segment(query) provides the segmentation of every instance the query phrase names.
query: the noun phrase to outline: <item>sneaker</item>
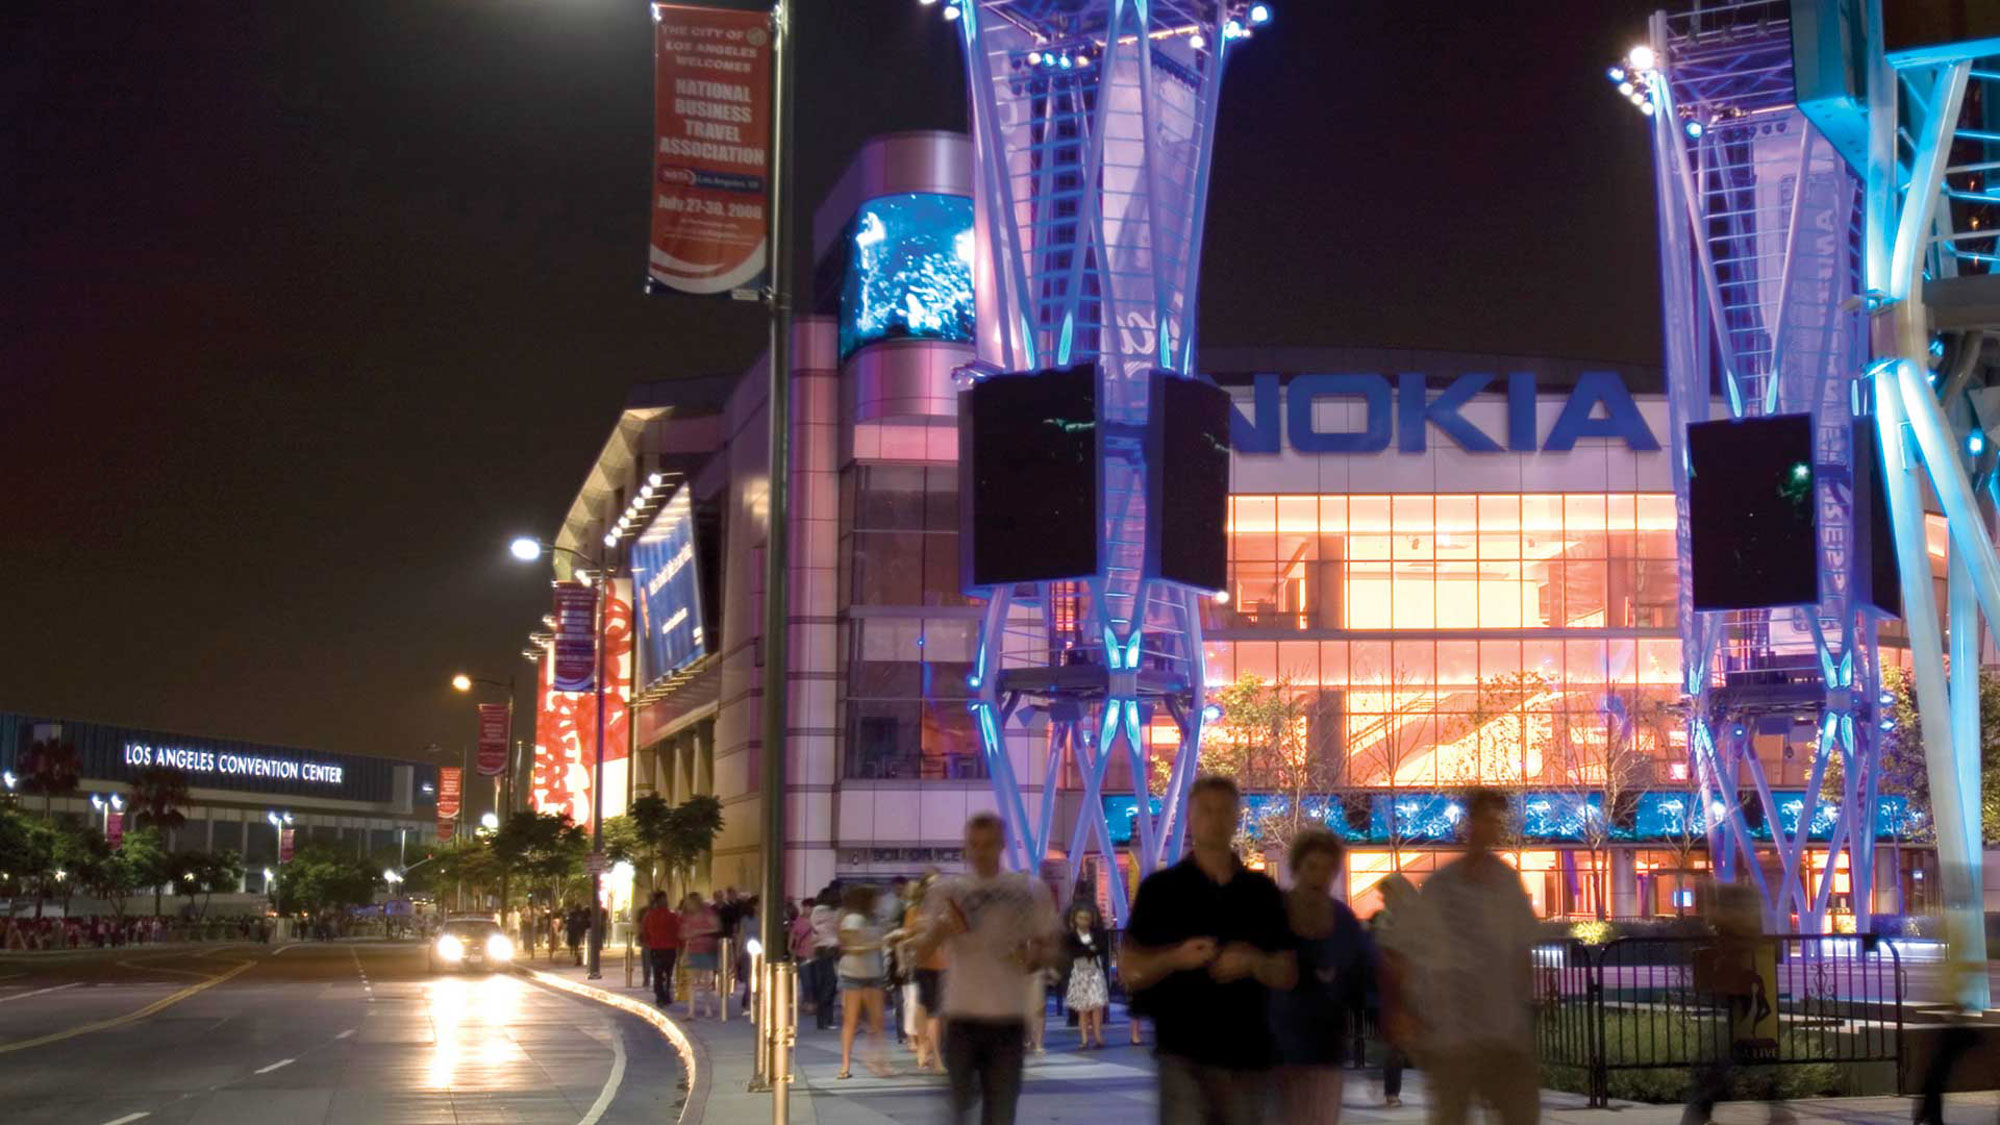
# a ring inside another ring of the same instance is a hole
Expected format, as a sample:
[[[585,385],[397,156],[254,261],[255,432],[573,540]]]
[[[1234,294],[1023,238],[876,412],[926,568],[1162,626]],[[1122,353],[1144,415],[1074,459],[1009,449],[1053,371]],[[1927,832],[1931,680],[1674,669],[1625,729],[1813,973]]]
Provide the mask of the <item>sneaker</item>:
[[[1398,1096],[1385,1096],[1384,1103],[1385,1107],[1393,1108],[1402,1106],[1402,1099]]]

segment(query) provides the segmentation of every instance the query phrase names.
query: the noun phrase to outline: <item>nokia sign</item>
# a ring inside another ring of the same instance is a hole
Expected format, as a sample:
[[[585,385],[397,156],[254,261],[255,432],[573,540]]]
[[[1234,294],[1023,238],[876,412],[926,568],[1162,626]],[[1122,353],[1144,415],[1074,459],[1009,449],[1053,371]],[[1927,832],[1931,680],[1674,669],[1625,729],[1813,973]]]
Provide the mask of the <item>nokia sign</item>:
[[[1279,375],[1257,374],[1247,417],[1239,407],[1232,414],[1230,443],[1237,454],[1279,454],[1284,438],[1298,453],[1374,453],[1388,449],[1393,438],[1399,453],[1424,453],[1429,429],[1434,426],[1464,450],[1475,453],[1569,451],[1580,438],[1620,438],[1633,452],[1656,452],[1660,446],[1620,377],[1613,372],[1583,372],[1545,438],[1536,433],[1536,376],[1523,373],[1507,375],[1505,445],[1470,422],[1459,411],[1494,380],[1493,374],[1462,374],[1434,398],[1428,393],[1425,375],[1405,372],[1393,383],[1382,374],[1311,374],[1295,376],[1284,389],[1282,412]],[[1367,408],[1361,429],[1329,432],[1316,428],[1313,405],[1321,399],[1358,398]]]

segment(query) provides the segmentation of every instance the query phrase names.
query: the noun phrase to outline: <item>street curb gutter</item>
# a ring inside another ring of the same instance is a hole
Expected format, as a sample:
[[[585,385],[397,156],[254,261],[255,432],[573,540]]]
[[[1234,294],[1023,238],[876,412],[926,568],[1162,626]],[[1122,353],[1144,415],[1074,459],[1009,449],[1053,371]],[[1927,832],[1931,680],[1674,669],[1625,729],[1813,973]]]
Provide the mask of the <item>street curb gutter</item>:
[[[674,1047],[681,1058],[688,1075],[688,1091],[678,1120],[681,1125],[695,1125],[702,1121],[710,1085],[709,1061],[704,1047],[670,1018],[651,1005],[591,985],[581,984],[561,976],[518,965],[517,970],[542,985],[604,1004],[641,1019],[655,1027]]]

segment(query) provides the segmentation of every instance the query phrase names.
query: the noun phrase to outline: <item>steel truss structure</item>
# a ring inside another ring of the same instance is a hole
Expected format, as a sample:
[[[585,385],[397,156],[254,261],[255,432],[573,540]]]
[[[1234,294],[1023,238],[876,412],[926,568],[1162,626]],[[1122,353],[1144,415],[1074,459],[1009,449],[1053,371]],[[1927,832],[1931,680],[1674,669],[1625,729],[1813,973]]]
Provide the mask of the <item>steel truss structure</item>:
[[[1126,890],[1100,797],[1114,758],[1128,765],[1138,808],[1131,853],[1142,875],[1179,853],[1184,830],[1182,810],[1198,757],[1205,695],[1199,591],[1146,577],[1147,475],[1143,444],[1153,372],[1191,376],[1203,223],[1216,112],[1225,61],[1269,10],[1235,0],[957,0],[973,121],[978,236],[981,240],[979,369],[1018,372],[1096,361],[1103,451],[1099,574],[1077,582],[1027,584],[990,591],[971,683],[977,725],[1016,868],[1037,872],[1059,847],[1071,885],[1091,850],[1104,858],[1114,919],[1126,917]],[[1140,732],[1160,715],[1170,717],[1177,741],[1170,760],[1149,755]],[[1068,824],[1058,823],[1057,789],[1067,766],[1081,782],[1081,800]],[[1027,777],[1018,776],[1007,743],[1046,736]]]
[[[1812,124],[1794,103],[1789,2],[1739,0],[1653,18],[1654,69],[1636,77],[1650,98],[1661,215],[1670,390],[1676,413],[1675,483],[1685,506],[1684,423],[1706,416],[1718,382],[1733,414],[1810,409],[1818,427],[1823,601],[1816,619],[1683,613],[1694,766],[1727,806],[1739,767],[1767,794],[1757,759],[1740,746],[1741,722],[1729,727],[1730,679],[1744,655],[1776,654],[1779,626],[1810,637],[1824,694],[1810,803],[1835,745],[1848,765],[1834,846],[1848,849],[1858,912],[1868,904],[1877,724],[1867,721],[1878,683],[1871,620],[1849,597],[1860,561],[1848,550],[1853,514],[1844,420],[1870,416],[1880,444],[1935,823],[1955,959],[1979,971],[1957,973],[1962,1003],[1983,1008],[1989,1002],[1980,896],[1978,679],[1982,623],[2000,623],[2000,568],[1989,527],[1994,458],[1977,407],[1992,400],[1977,383],[1985,327],[2000,329],[2000,301],[1987,318],[1959,311],[1941,320],[1930,298],[2000,262],[1987,177],[2000,168],[2000,137],[1986,121],[1999,105],[2000,43],[1951,45],[1892,60],[1882,52],[1880,0],[1870,3],[1859,49],[1867,84],[1846,108],[1817,106]],[[1939,616],[1923,522],[1927,493],[1945,513],[1949,537],[1946,616]],[[1730,808],[1710,836],[1716,857],[1749,854],[1739,809]],[[1801,842],[1781,841],[1787,886],[1766,898],[1775,915],[1785,914]],[[1834,870],[1829,862],[1810,906],[1797,912],[1803,928],[1819,922]],[[1842,137],[1866,135],[1865,151],[1834,151],[1826,126]],[[1686,509],[1682,508],[1682,598],[1689,598]]]
[[[1805,850],[1831,760],[1840,754],[1842,787],[1829,853],[1847,855],[1856,902],[1866,903],[1870,888],[1877,761],[1873,708],[1879,691],[1874,616],[1854,600],[1854,527],[1852,433],[1862,355],[1859,324],[1840,307],[1858,292],[1860,181],[1793,104],[1790,41],[1783,0],[1698,5],[1691,13],[1655,15],[1650,30],[1657,68],[1629,76],[1649,89],[1659,211],[1674,482],[1679,510],[1679,593],[1691,776],[1702,797],[1710,854],[1719,878],[1745,877],[1762,892],[1770,921],[1817,931],[1827,913],[1837,871],[1830,861],[1808,882]],[[1729,418],[1806,413],[1814,420],[1821,604],[1811,609],[1697,613],[1693,609],[1686,426],[1718,414],[1717,390]],[[1790,731],[1803,718],[1818,730],[1803,810],[1790,834],[1779,824],[1766,771],[1749,744],[1760,729]],[[1747,783],[1769,815],[1779,864],[1774,878],[1758,863],[1742,793]]]

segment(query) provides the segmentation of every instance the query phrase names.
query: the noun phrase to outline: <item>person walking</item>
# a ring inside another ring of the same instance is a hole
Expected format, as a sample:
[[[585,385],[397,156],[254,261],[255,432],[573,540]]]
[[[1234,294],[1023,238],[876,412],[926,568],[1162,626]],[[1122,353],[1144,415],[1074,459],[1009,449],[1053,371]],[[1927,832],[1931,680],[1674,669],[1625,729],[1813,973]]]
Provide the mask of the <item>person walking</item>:
[[[921,933],[923,906],[926,897],[938,880],[935,871],[928,873],[912,887],[904,913],[905,957],[910,963],[915,1002],[912,1006],[912,1034],[917,1068],[944,1073],[941,1050],[941,995],[942,979],[947,963],[942,944],[922,953],[917,938]]]
[[[1439,1015],[1425,1031],[1423,1061],[1432,1085],[1429,1125],[1464,1125],[1475,1097],[1504,1125],[1532,1125],[1539,1120],[1539,1071],[1533,1054],[1531,952],[1537,923],[1517,872],[1494,853],[1507,831],[1509,805],[1505,795],[1480,787],[1465,795],[1465,855],[1433,873],[1422,888],[1422,899],[1441,935],[1424,969],[1428,1009]]]
[[[567,947],[573,959],[574,964],[579,966],[583,964],[581,945],[590,924],[589,914],[582,905],[573,905],[564,918],[564,934]]]
[[[1429,952],[1436,940],[1436,929],[1416,887],[1401,873],[1391,873],[1379,885],[1383,906],[1368,922],[1377,957],[1376,987],[1370,1009],[1384,1044],[1382,1094],[1385,1107],[1400,1107],[1403,1074],[1410,1064],[1410,1053],[1423,1034],[1422,1015],[1433,1007],[1425,1001],[1425,984],[1420,968],[1435,961]]]
[[[663,1009],[672,1003],[675,966],[681,943],[681,918],[669,905],[666,891],[655,891],[649,907],[642,916],[640,925],[646,960],[657,1005]]]
[[[813,994],[817,1030],[827,1030],[833,1027],[838,990],[839,922],[839,892],[829,884],[818,897],[810,914],[813,937]]]
[[[1347,905],[1332,896],[1332,881],[1341,869],[1345,847],[1336,835],[1320,827],[1301,830],[1290,846],[1288,865],[1295,883],[1285,897],[1285,908],[1298,962],[1294,987],[1271,992],[1270,1012],[1279,1055],[1277,1082],[1280,1120],[1288,1125],[1338,1125],[1341,1106],[1344,1055],[1352,1020],[1364,1006],[1375,963],[1367,933]]]
[[[809,908],[803,900],[800,904],[791,907],[787,933],[788,950],[797,968],[797,988],[801,1011],[816,1011],[817,988],[814,940]]]
[[[889,1071],[885,1061],[884,1022],[886,974],[884,930],[877,915],[877,890],[871,886],[853,885],[842,894],[840,927],[841,955],[837,964],[839,991],[843,1007],[841,1033],[841,1068],[836,1078],[851,1078],[853,1043],[865,1024],[871,1041],[864,1054],[864,1063],[879,1077],[886,1077]]]
[[[1156,1026],[1160,1125],[1254,1125],[1267,1119],[1269,1072],[1277,1054],[1268,1013],[1268,992],[1292,989],[1297,979],[1297,964],[1281,891],[1268,876],[1244,867],[1230,846],[1240,818],[1240,792],[1232,778],[1207,774],[1194,782],[1189,797],[1189,826],[1194,848],[1188,857],[1147,877],[1139,888],[1121,947],[1120,964],[1126,988],[1144,993],[1145,1014]]]
[[[1110,941],[1095,909],[1087,904],[1080,904],[1070,911],[1069,925],[1064,934],[1065,982],[1063,993],[1065,1007],[1077,1013],[1080,1036],[1079,1049],[1104,1048],[1104,1021],[1109,1002]]]
[[[1023,1001],[1024,978],[1051,965],[1058,938],[1054,900],[1047,887],[1024,873],[1002,871],[1005,826],[997,815],[983,811],[968,819],[965,831],[967,874],[936,880],[924,899],[922,932],[915,945],[920,962],[941,948],[948,957],[938,1008],[943,1018],[943,1057],[948,1076],[950,1121],[962,1125],[978,1102],[981,1125],[1012,1125],[1021,1089],[1027,1031]]]
[[[681,933],[688,974],[688,1006],[690,1019],[700,1018],[702,997],[705,992],[715,999],[715,1015],[719,1020],[721,997],[716,985],[719,966],[720,924],[714,908],[706,903],[699,893],[689,893],[681,914]]]

